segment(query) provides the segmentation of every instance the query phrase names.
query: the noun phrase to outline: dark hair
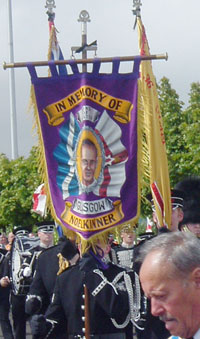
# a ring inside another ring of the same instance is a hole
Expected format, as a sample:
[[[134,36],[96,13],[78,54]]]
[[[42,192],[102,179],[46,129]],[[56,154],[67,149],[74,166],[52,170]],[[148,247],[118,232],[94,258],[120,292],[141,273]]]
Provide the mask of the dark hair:
[[[81,146],[81,149],[84,145],[85,146],[93,147],[95,150],[97,155],[97,149],[95,143],[94,145],[94,141],[93,143],[90,139],[86,138],[87,139],[83,139]]]

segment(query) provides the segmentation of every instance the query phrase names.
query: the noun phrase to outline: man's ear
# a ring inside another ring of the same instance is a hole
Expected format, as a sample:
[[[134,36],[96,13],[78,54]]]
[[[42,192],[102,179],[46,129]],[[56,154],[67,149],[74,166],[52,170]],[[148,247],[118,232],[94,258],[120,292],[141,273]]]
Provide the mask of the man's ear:
[[[182,209],[180,207],[179,210],[178,217],[180,223],[183,219],[184,215],[184,214]]]
[[[200,267],[198,267],[194,269],[192,273],[192,278],[195,284],[196,288],[200,289]]]

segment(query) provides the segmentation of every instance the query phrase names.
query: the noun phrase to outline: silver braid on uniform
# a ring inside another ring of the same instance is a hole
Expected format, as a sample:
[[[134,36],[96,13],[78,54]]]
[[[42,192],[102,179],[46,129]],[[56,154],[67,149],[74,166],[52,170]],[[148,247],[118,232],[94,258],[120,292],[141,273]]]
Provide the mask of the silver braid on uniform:
[[[130,321],[131,317],[130,312],[129,312],[124,322],[125,323],[119,324],[117,323],[115,319],[111,318],[111,320],[113,324],[116,328],[121,329],[126,327]],[[114,278],[113,283],[114,284],[116,285],[121,278],[124,277],[124,281],[126,286],[125,275],[126,274],[123,270],[123,272],[121,272]],[[128,289],[127,289],[128,295],[129,297],[129,293]],[[127,286],[125,287],[127,288]]]
[[[123,324],[119,324],[115,321],[116,320],[111,318],[112,323],[115,327],[120,329],[126,327],[128,324],[130,320],[134,326],[141,330],[145,329],[144,328],[139,326],[136,322],[140,319],[140,313],[141,297],[139,279],[138,275],[135,272],[135,295],[134,295],[132,283],[130,276],[125,272],[121,272],[119,275],[122,273],[124,276],[124,280],[129,299],[129,303],[130,313],[128,314],[126,319]],[[115,280],[118,276],[114,279]]]
[[[47,322],[51,324],[51,328],[50,329],[44,338],[45,339],[49,338],[49,336],[52,332],[53,331],[55,326],[57,323],[57,321],[49,320],[51,319],[46,319]]]
[[[114,290],[117,295],[118,293],[114,285],[112,284],[114,283],[109,282],[102,272],[100,270],[96,269],[92,271],[97,274],[102,278],[102,282],[98,285],[92,293],[93,296],[95,296],[103,289],[106,284],[109,284]]]
[[[139,326],[136,322],[141,318],[140,310],[141,308],[141,290],[139,281],[139,277],[137,273],[135,273],[135,284],[134,293],[132,288],[131,287],[130,294],[131,298],[129,298],[130,308],[131,317],[131,321],[138,329],[143,330],[144,328]],[[129,284],[131,284],[131,280],[129,276],[128,277],[129,281],[130,280]],[[127,289],[129,292],[128,286]]]

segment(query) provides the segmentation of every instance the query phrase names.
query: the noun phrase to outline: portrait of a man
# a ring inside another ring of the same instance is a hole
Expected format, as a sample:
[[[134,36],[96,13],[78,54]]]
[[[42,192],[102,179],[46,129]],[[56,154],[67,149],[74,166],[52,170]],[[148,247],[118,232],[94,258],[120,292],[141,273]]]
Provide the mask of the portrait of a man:
[[[88,186],[92,184],[94,182],[95,178],[96,177],[94,177],[97,164],[97,150],[95,144],[89,139],[84,139],[81,146],[81,164],[82,180],[82,184],[86,186]]]

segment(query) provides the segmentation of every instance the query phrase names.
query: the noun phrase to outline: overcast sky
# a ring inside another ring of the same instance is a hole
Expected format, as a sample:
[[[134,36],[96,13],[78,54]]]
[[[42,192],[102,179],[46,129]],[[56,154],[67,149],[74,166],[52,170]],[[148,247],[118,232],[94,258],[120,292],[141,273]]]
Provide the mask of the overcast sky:
[[[157,82],[164,76],[170,79],[171,84],[178,94],[181,100],[187,105],[191,82],[200,81],[200,22],[199,18],[200,0],[142,0],[142,6],[141,11],[143,23],[145,26],[150,48],[152,54],[161,54],[167,52],[169,57],[168,61],[161,60],[153,61],[153,69]],[[133,0],[55,0],[56,5],[55,12],[55,24],[59,32],[58,37],[60,46],[66,59],[71,57],[71,46],[81,45],[81,24],[77,21],[81,10],[88,10],[91,20],[88,26],[88,43],[98,40],[98,57],[138,55],[138,43],[137,30],[133,30],[135,18],[132,13]],[[23,61],[29,61],[46,60],[47,56],[49,32],[45,5],[47,0],[14,0],[12,6],[13,24],[14,57],[16,62]],[[0,6],[0,98],[1,102],[0,147],[0,153],[4,153],[10,158],[11,152],[10,113],[9,84],[9,70],[3,70],[2,64],[9,61],[8,28],[8,19],[7,0],[2,0]],[[37,142],[37,138],[33,136],[32,130],[33,116],[27,113],[27,109],[29,100],[30,82],[29,74],[25,68],[16,68],[15,73],[17,120],[18,150],[19,156],[28,156],[30,149]],[[46,69],[40,72],[47,73]],[[88,56],[93,58],[93,53]]]

